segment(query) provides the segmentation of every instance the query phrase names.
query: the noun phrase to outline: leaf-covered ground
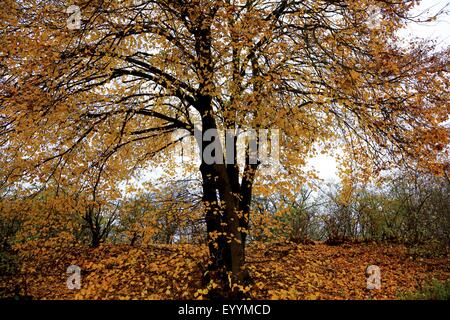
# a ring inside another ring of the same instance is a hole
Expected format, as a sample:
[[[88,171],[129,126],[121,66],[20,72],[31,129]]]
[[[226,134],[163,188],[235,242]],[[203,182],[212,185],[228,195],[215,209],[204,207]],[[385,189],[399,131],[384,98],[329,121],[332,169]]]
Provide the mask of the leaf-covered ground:
[[[324,244],[306,245],[284,244],[252,244],[247,250],[247,263],[252,275],[253,282],[244,288],[253,298],[260,299],[398,299],[403,293],[415,291],[433,279],[443,281],[450,278],[449,258],[421,258],[410,255],[405,247],[397,245],[357,244],[330,246]],[[202,299],[208,290],[202,284],[201,277],[207,258],[205,247],[189,245],[165,245],[148,247],[112,246],[106,245],[96,249],[78,247],[62,252],[53,259],[37,259],[44,262],[32,263],[33,260],[26,261],[22,267],[21,276],[3,278],[0,286],[4,292],[18,292],[31,296],[35,299]],[[66,268],[72,264],[80,266],[82,270],[82,290],[68,290],[66,284],[67,277]],[[382,286],[381,290],[367,290],[365,270],[368,265],[380,266]]]

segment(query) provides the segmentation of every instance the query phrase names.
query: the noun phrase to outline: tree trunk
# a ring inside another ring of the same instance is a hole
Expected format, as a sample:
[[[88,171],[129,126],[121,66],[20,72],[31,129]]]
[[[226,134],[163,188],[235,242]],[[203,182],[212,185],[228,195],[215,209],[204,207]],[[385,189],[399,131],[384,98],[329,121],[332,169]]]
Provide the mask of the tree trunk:
[[[240,284],[244,281],[245,273],[243,269],[245,261],[244,257],[245,245],[245,238],[240,230],[239,207],[234,199],[235,195],[228,191],[225,186],[218,186],[220,199],[217,199],[217,189],[213,189],[208,178],[203,182],[204,200],[206,211],[207,236],[211,262],[208,269],[209,272],[208,279],[219,283],[219,289],[210,294],[211,298],[238,298],[239,292],[233,289],[233,284]]]
[[[236,165],[216,164],[207,164],[201,156],[202,162],[200,169],[203,181],[203,199],[207,229],[207,236],[211,262],[208,269],[208,282],[211,280],[219,284],[219,288],[210,293],[210,297],[214,299],[219,298],[235,299],[242,296],[233,284],[242,284],[248,274],[243,269],[245,261],[245,232],[243,228],[248,229],[248,222],[249,200],[247,195],[251,188],[245,188],[246,192],[245,197],[241,194],[242,189],[239,183],[239,171]],[[203,119],[203,132],[209,129],[215,129],[215,121],[206,115]],[[248,204],[245,208],[246,214],[243,213],[242,202],[244,198]],[[202,155],[205,147],[202,143]]]
[[[92,248],[96,248],[99,247],[101,239],[99,233],[96,229],[92,229],[91,232],[91,246]]]
[[[254,171],[252,166],[246,165],[241,185],[239,181],[239,171],[236,160],[237,153],[235,152],[234,166],[223,163],[209,164],[204,161],[203,155],[206,146],[199,141],[201,164],[200,169],[203,182],[203,201],[205,209],[205,217],[207,228],[207,237],[211,261],[208,268],[208,275],[205,280],[216,282],[220,288],[210,291],[210,298],[215,299],[223,298],[230,299],[237,299],[242,297],[241,293],[232,284],[242,284],[248,274],[244,269],[246,231],[248,227],[248,216],[250,209],[251,193]],[[211,23],[206,16],[203,16],[195,32],[195,48],[198,59],[197,71],[200,82],[197,94],[195,98],[196,103],[194,107],[199,111],[202,119],[202,136],[209,129],[217,130],[217,126],[212,105],[213,89],[213,77],[214,71],[212,59],[211,31],[210,27]],[[233,126],[232,122],[225,125]]]

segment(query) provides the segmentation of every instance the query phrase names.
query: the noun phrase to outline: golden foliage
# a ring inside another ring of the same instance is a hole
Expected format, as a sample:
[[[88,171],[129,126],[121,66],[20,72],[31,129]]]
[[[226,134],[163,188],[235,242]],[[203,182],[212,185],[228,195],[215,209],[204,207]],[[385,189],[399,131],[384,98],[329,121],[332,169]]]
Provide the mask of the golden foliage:
[[[298,245],[286,242],[268,244],[256,243],[249,247],[247,261],[252,277],[252,283],[241,287],[243,291],[248,291],[252,299],[397,299],[401,293],[415,291],[431,279],[446,280],[450,275],[445,257],[441,259],[419,258],[409,255],[404,247],[399,245],[363,244],[348,244],[340,246],[328,246],[323,244],[309,245]],[[137,248],[124,245],[120,246],[103,245],[96,249],[77,247],[66,251],[64,260],[47,261],[40,270],[25,270],[21,278],[8,279],[3,284],[12,286],[20,282],[23,295],[26,281],[26,293],[37,299],[204,299],[210,288],[214,288],[214,284],[202,285],[202,267],[207,261],[207,249],[203,246],[181,245],[156,245]],[[82,290],[69,290],[66,286],[66,268],[72,264],[80,266],[82,271]],[[366,267],[374,264],[380,267],[382,286],[380,290],[366,290]]]

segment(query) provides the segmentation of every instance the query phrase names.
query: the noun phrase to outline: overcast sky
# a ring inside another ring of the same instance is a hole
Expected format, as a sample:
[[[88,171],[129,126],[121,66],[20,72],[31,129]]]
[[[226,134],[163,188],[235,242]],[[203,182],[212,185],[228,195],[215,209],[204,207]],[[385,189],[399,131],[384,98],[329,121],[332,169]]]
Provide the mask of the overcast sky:
[[[423,20],[435,14],[444,8],[447,12],[441,16],[437,21],[425,23],[410,23],[407,28],[400,33],[401,36],[405,38],[417,37],[422,38],[433,39],[437,41],[438,48],[444,48],[450,44],[450,16],[448,11],[450,10],[450,0],[423,0],[421,4],[412,11],[414,15],[423,13]],[[328,181],[338,180],[336,162],[332,156],[327,156],[323,155],[315,158],[310,162],[311,166],[315,167],[319,174],[319,177]]]
[[[450,16],[448,11],[450,10],[450,0],[423,0],[421,4],[413,10],[414,14],[424,13],[424,17],[431,16],[435,14],[444,8],[446,12],[440,16],[436,22],[419,24],[415,23],[410,24],[405,32],[402,33],[402,36],[409,37],[414,36],[419,37],[436,39],[440,48],[448,46],[450,39]]]

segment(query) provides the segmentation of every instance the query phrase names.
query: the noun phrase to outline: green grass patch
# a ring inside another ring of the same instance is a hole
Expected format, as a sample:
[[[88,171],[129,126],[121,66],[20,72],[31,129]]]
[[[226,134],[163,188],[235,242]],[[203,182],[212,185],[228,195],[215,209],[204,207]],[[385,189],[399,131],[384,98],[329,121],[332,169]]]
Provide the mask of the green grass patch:
[[[426,285],[418,291],[414,292],[400,294],[400,298],[404,300],[450,300],[450,278],[443,282],[433,279],[430,283]]]

